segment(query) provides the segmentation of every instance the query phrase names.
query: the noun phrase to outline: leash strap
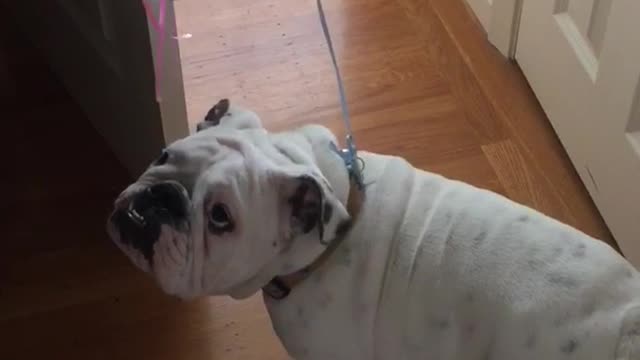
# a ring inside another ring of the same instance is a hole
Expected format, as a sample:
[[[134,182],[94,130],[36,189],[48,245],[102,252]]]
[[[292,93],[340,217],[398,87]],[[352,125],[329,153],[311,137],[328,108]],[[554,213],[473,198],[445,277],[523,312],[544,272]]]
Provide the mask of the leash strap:
[[[359,191],[354,191],[352,186],[349,192],[349,197],[347,201],[347,208],[350,204],[356,207],[356,214],[359,209],[360,204],[354,205],[354,200],[351,196],[364,196],[364,187],[361,169],[358,162],[363,160],[357,157],[357,152],[354,140],[353,140],[350,116],[343,84],[333,47],[324,12],[322,7],[321,0],[317,0],[317,4],[319,13],[320,20],[326,41],[330,52],[339,91],[341,108],[344,121],[347,130],[347,134],[346,138],[347,148],[339,150],[335,144],[331,143],[332,149],[342,157],[352,181]],[[284,276],[277,276],[270,281],[263,289],[264,293],[276,300],[281,300],[287,297],[295,286],[307,279],[314,270],[322,265],[331,254],[335,251],[342,241],[344,237],[339,237],[328,244],[327,249],[314,262],[304,269],[295,273]]]
[[[335,147],[334,149],[344,160],[350,174],[354,179],[356,184],[361,191],[364,188],[361,170],[358,163],[357,151],[355,143],[353,139],[353,134],[351,124],[351,118],[348,109],[347,101],[342,79],[332,43],[331,38],[321,0],[317,0],[317,4],[320,20],[325,38],[328,46],[337,82],[339,93],[339,97],[343,118],[347,131],[346,142],[347,148],[339,150]]]

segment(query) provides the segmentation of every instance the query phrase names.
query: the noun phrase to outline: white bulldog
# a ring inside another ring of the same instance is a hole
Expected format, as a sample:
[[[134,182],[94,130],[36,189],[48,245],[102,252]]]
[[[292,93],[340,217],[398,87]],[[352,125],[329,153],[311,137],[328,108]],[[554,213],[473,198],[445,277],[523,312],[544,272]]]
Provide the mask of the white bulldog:
[[[136,265],[153,276],[165,292],[184,298],[227,294],[240,300],[262,290],[275,331],[293,358],[314,360],[399,359],[523,360],[528,359],[640,359],[640,279],[635,269],[609,246],[555,220],[494,193],[416,169],[400,158],[363,152],[365,190],[354,187],[342,159],[334,150],[336,139],[325,127],[309,126],[287,133],[268,133],[254,113],[220,102],[213,108],[197,133],[170,145],[153,165],[118,198],[107,228],[114,241]]]

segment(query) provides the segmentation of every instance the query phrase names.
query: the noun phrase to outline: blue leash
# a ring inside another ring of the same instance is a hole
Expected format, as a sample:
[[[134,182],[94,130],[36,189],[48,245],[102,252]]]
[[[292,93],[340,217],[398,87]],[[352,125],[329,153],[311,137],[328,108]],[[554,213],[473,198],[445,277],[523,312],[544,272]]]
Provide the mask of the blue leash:
[[[323,31],[330,53],[338,86],[340,103],[344,122],[347,130],[346,142],[347,148],[338,150],[333,143],[334,149],[343,159],[350,175],[353,179],[361,191],[364,187],[362,174],[362,170],[358,163],[363,160],[358,158],[351,125],[351,118],[348,109],[347,101],[342,79],[337,62],[326,20],[325,14],[322,5],[321,0],[317,0],[319,15]]]

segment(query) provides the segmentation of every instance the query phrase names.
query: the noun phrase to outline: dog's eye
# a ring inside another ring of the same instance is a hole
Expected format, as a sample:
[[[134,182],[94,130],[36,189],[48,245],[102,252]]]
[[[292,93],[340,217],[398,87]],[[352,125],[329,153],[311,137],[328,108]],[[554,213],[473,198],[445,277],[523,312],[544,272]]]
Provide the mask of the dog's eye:
[[[168,151],[164,150],[163,150],[160,156],[154,163],[155,166],[160,166],[166,164],[169,158],[169,154]]]
[[[234,227],[233,222],[225,205],[220,203],[218,203],[213,206],[209,212],[208,217],[208,225],[211,232],[215,234],[219,234],[227,232],[233,231]]]

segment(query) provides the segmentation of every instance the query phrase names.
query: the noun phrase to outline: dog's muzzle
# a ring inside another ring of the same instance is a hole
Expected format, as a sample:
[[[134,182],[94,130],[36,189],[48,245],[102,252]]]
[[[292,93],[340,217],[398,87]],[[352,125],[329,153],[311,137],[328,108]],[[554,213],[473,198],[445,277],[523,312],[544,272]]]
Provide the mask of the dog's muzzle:
[[[115,227],[119,234],[119,240],[122,244],[131,246],[141,252],[149,262],[153,256],[153,246],[160,236],[161,226],[164,224],[180,230],[188,223],[189,201],[187,190],[180,184],[175,182],[162,182],[150,186],[136,193],[118,204],[110,219],[111,224]]]

